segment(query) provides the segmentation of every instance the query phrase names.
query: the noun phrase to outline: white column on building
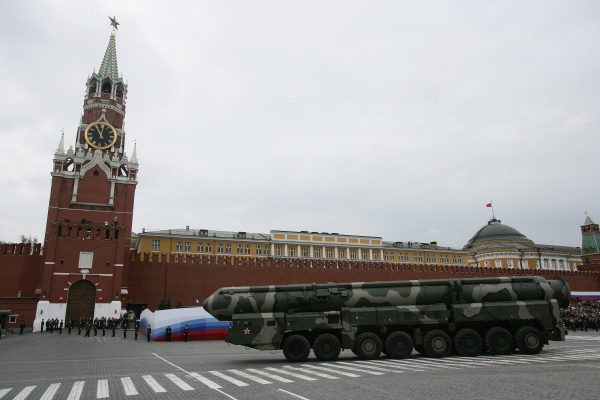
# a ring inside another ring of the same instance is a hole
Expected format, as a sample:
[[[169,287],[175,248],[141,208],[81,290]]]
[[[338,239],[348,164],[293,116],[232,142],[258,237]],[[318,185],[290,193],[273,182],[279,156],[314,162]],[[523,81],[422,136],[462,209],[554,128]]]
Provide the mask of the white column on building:
[[[326,258],[326,247],[324,246],[323,245],[322,250],[321,258]]]
[[[338,259],[339,258],[339,254],[338,247],[334,247],[334,258]]]
[[[274,243],[271,243],[270,246],[270,254],[271,256],[275,256],[275,247]]]
[[[309,250],[309,255],[311,258],[314,257],[313,245],[310,245]]]
[[[297,257],[301,257],[302,255],[301,250],[301,246],[299,245],[297,245]]]
[[[286,243],[284,246],[284,256],[286,256],[287,258],[288,254],[288,246]]]
[[[350,259],[350,248],[346,248],[346,257],[345,257],[346,259]]]
[[[369,259],[372,260],[373,260],[373,250],[371,249],[369,249]]]

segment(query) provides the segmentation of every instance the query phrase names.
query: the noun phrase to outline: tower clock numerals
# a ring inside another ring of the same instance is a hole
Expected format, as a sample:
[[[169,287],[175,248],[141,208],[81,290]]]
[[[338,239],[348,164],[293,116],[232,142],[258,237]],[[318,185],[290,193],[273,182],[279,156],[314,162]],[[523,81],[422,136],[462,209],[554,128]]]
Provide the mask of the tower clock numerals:
[[[118,136],[116,131],[114,127],[108,123],[104,122],[96,122],[89,124],[85,131],[85,138],[87,143],[91,146],[98,149],[106,149],[114,145],[116,141]]]

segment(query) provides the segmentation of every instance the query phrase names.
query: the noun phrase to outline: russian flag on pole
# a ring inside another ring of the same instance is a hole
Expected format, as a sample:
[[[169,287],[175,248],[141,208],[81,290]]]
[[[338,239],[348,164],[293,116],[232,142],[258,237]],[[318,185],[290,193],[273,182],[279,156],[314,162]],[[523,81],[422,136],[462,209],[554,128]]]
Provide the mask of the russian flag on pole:
[[[486,207],[492,207],[492,203],[488,203]]]

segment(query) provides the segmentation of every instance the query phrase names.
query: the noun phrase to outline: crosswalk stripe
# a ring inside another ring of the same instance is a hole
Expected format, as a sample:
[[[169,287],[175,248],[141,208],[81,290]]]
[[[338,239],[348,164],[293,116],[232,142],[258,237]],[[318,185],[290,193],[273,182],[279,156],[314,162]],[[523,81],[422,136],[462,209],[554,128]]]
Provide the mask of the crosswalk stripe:
[[[431,362],[441,362],[447,365],[462,366],[469,368],[478,368],[481,366],[479,365],[471,365],[474,363],[470,363],[467,361],[461,361],[459,362],[451,360],[440,358],[439,358],[434,361]]]
[[[294,382],[294,381],[275,375],[268,373],[267,372],[255,369],[246,369],[249,371],[253,373],[258,374],[269,377],[269,378],[285,383],[290,383]]]
[[[36,386],[28,386],[24,388],[13,400],[22,400],[26,399],[29,394],[34,390]]]
[[[337,368],[354,371],[357,372],[365,373],[373,375],[384,375],[384,373],[380,372],[366,370],[362,368],[355,367],[343,365],[340,365],[343,363],[339,362],[335,362],[337,363],[325,363],[321,364],[324,365],[332,367]],[[345,363],[345,364],[354,365],[354,364],[349,363]]]
[[[155,378],[150,375],[144,375],[142,377],[155,393],[162,393],[167,391],[155,380]]]
[[[353,377],[359,377],[361,376],[353,373],[336,370],[329,368],[318,366],[313,365],[303,364],[302,367],[322,370],[333,373],[339,374],[344,376]]]
[[[284,366],[283,368],[289,369],[315,375],[321,377],[329,379],[339,379],[341,378],[337,377],[319,372],[310,370],[311,369],[304,368],[300,368],[289,366]]]
[[[425,360],[421,358],[417,359],[415,359],[412,361],[416,364],[424,364],[427,366],[434,368],[454,369],[457,369],[454,367],[444,365],[440,365],[435,363],[433,363],[430,361]]]
[[[85,385],[85,381],[78,381],[74,383],[72,388],[67,399],[68,400],[79,400],[80,397],[82,393],[84,385]]]
[[[387,361],[387,362],[391,362],[395,364],[398,364],[412,368],[420,368],[416,371],[428,370],[433,367],[429,366],[425,366],[416,364],[409,360],[392,359]]]
[[[109,396],[108,380],[100,380],[98,381],[97,392],[97,399],[106,398],[110,397]]]
[[[266,380],[249,374],[242,371],[237,370],[233,369],[228,370],[228,371],[235,374],[251,380],[261,384],[272,384],[272,382]]]
[[[52,400],[52,399],[61,385],[61,383],[57,383],[55,384],[51,384],[41,397],[40,400]]]
[[[165,374],[165,376],[183,390],[186,391],[194,390],[194,388],[185,382],[177,376],[174,374]]]
[[[382,360],[373,360],[367,362],[370,364],[382,366],[386,366],[392,368],[396,368],[404,370],[423,372],[425,372],[426,368],[421,369],[417,369],[413,366],[408,367],[410,366],[396,364],[390,361]]]
[[[524,358],[523,356],[517,355],[506,356],[501,358],[497,356],[489,356],[481,355],[476,358],[483,360],[487,360],[502,364],[502,363],[509,364],[517,363],[518,364],[528,364],[531,359],[531,356],[526,357],[527,361],[518,361]]]
[[[207,386],[212,389],[220,389],[223,387],[218,384],[204,377],[198,373],[192,372],[194,373],[190,373],[190,376],[194,378]]]
[[[1,399],[13,389],[11,388],[8,388],[4,389],[0,389],[0,399]]]
[[[248,384],[232,377],[230,377],[220,372],[216,371],[208,371],[208,372],[225,380],[237,386],[243,387],[244,386],[248,386]]]
[[[121,380],[125,393],[125,395],[129,396],[132,395],[138,395],[138,393],[130,377],[124,377],[119,379]]]
[[[319,379],[317,379],[303,375],[288,371],[285,370],[268,367],[269,368],[264,368],[278,373],[287,375],[299,378],[304,380],[311,381],[315,381]]]
[[[366,368],[372,370],[388,372],[395,373],[402,373],[406,371],[399,371],[387,368],[384,368],[380,366],[377,366],[369,365],[370,361],[362,360],[360,360],[356,362],[361,364],[359,368]],[[346,364],[350,364],[348,363],[343,363]]]

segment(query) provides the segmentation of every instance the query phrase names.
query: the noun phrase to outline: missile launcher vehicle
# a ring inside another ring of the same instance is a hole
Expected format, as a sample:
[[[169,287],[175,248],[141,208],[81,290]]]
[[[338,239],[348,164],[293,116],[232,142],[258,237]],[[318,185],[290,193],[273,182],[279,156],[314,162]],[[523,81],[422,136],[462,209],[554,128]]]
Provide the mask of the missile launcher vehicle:
[[[260,350],[281,350],[290,362],[306,361],[311,349],[319,360],[335,360],[343,349],[349,349],[362,359],[375,359],[383,353],[392,358],[406,358],[414,351],[433,357],[445,357],[452,351],[461,356],[476,356],[485,350],[498,355],[509,354],[516,349],[525,354],[536,354],[550,341],[565,341],[565,329],[561,326],[560,307],[568,306],[571,295],[568,283],[560,276],[550,280],[535,276],[514,277],[475,278],[354,283],[300,284],[248,287],[227,287],[219,289],[204,301],[204,309],[220,321],[230,321],[226,342]]]

